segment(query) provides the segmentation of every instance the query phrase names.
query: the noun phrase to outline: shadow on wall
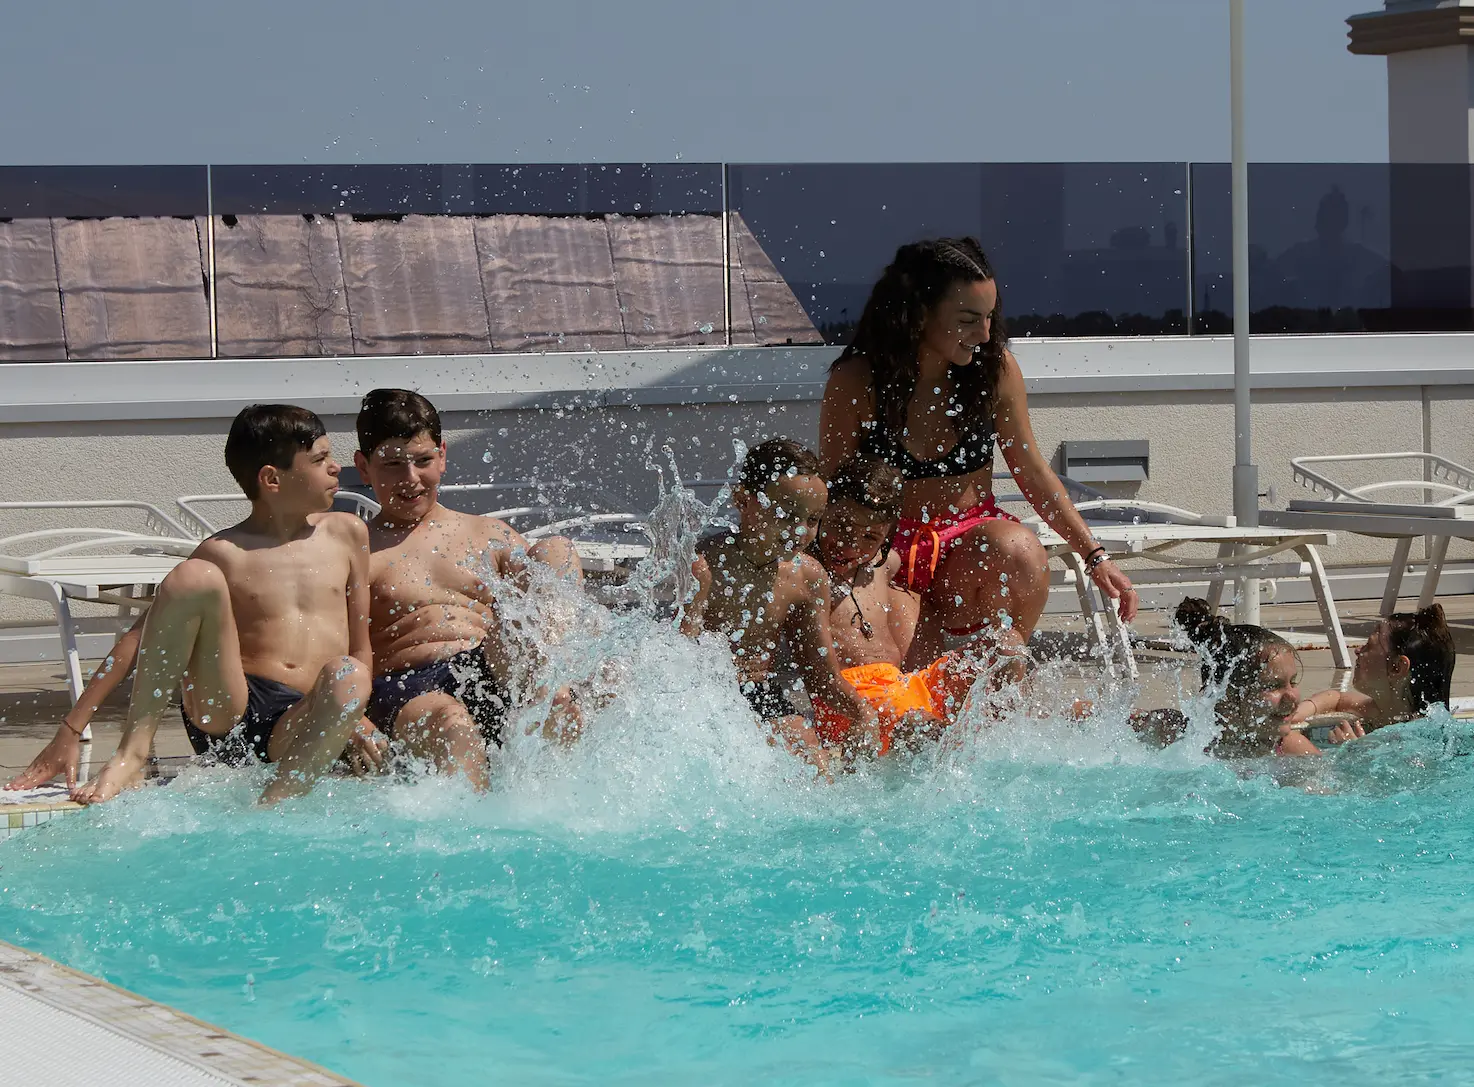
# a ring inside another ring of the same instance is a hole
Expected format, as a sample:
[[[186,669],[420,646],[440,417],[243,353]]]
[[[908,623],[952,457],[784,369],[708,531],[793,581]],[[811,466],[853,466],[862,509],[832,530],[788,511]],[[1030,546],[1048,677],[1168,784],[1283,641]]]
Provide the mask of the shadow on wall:
[[[726,342],[720,215],[600,216],[494,215],[263,215],[217,216],[214,229],[219,353],[223,358],[503,352],[696,346]],[[0,360],[210,357],[207,218],[0,219]],[[732,341],[737,344],[819,343],[820,334],[740,216],[733,214],[731,244]]]

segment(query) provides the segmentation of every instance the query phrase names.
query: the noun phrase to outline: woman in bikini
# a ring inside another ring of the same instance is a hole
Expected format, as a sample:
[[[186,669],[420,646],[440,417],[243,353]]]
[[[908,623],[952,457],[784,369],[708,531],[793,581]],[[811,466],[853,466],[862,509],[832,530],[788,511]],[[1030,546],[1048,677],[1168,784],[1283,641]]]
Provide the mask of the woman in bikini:
[[[905,477],[902,517],[892,544],[902,561],[898,581],[923,599],[918,628],[907,658],[908,668],[924,665],[992,628],[1007,627],[1024,642],[1031,635],[1048,597],[1047,557],[1036,535],[999,509],[991,490],[995,444],[1032,507],[1083,557],[1093,580],[1129,623],[1137,611],[1136,595],[1126,575],[1112,562],[1073,506],[1031,432],[1022,372],[1007,345],[995,275],[976,240],[964,238],[926,241],[903,246],[873,288],[851,342],[831,369],[821,411],[821,458],[828,472],[858,452],[891,464]]]

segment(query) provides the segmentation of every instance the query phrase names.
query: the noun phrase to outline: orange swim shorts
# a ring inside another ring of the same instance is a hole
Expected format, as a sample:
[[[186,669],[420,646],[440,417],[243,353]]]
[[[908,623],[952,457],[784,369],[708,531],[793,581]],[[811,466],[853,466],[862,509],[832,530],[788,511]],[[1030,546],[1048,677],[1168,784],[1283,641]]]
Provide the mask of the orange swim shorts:
[[[859,695],[876,709],[880,722],[882,755],[890,749],[897,724],[908,713],[919,711],[950,721],[952,714],[948,712],[947,671],[950,661],[945,657],[916,672],[902,673],[896,666],[885,663],[866,664],[843,670],[841,674],[856,690]],[[839,743],[851,727],[851,721],[815,699],[815,728],[825,742]]]

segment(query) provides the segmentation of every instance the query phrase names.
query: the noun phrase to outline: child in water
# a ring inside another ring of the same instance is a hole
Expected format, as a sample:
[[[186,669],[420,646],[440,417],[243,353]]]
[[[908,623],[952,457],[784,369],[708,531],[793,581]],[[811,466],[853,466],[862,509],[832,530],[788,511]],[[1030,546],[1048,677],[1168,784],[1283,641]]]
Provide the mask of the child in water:
[[[1205,600],[1187,597],[1178,607],[1175,618],[1202,656],[1200,676],[1204,687],[1221,684],[1224,692],[1214,707],[1221,734],[1204,750],[1216,758],[1239,758],[1319,754],[1319,749],[1298,731],[1285,728],[1301,701],[1297,685],[1300,663],[1294,648],[1281,636],[1259,626],[1232,624],[1213,614]],[[1176,709],[1137,711],[1131,723],[1143,739],[1164,747],[1180,739],[1187,729],[1187,718]]]
[[[703,630],[718,631],[727,637],[737,668],[741,689],[753,709],[790,748],[826,772],[830,755],[794,705],[776,673],[775,659],[782,643],[788,645],[810,698],[819,698],[855,723],[860,747],[873,751],[879,748],[879,728],[875,712],[841,675],[831,639],[829,579],[817,560],[806,553],[826,508],[828,493],[815,454],[794,441],[775,438],[748,451],[731,501],[739,513],[739,529],[701,541],[692,567],[698,590],[685,611],[682,630],[694,637]]]
[[[1331,743],[1340,743],[1363,736],[1368,732],[1423,715],[1432,705],[1449,705],[1456,652],[1442,607],[1436,603],[1414,613],[1398,613],[1382,620],[1366,643],[1357,650],[1352,680],[1354,692],[1322,691],[1302,701],[1287,723],[1296,724],[1320,714],[1340,713],[1353,715],[1353,719],[1337,726],[1330,734]]]

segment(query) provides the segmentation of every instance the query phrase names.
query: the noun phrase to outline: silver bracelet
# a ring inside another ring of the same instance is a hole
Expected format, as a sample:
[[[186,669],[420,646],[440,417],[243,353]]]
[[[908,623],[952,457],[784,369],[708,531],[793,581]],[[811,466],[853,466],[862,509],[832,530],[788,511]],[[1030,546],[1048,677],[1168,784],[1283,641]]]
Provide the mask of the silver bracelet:
[[[1095,549],[1086,557],[1085,562],[1088,572],[1092,573],[1103,563],[1110,560],[1110,556],[1102,546]]]

